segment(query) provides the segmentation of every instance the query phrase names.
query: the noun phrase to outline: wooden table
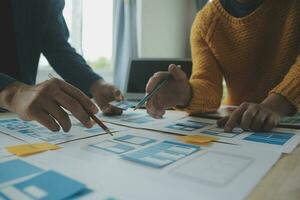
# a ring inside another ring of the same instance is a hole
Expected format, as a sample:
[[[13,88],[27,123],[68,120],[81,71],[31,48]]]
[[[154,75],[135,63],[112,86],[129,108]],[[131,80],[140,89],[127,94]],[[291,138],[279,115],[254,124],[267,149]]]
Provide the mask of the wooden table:
[[[300,200],[300,145],[293,151],[293,153],[288,155],[284,154],[281,158],[273,167],[255,188],[249,196],[248,200]]]

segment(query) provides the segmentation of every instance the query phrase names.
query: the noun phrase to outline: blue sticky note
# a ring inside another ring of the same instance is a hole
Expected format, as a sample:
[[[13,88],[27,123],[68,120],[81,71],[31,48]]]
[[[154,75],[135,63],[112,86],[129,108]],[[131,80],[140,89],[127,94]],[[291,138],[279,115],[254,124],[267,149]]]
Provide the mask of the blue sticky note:
[[[65,199],[66,200],[75,200],[84,198],[85,196],[93,192],[91,189],[87,188],[85,188],[85,189],[78,193],[77,193],[74,195],[70,197]]]
[[[132,161],[148,166],[157,168],[161,168],[177,161],[184,158],[197,151],[200,150],[200,147],[194,145],[184,144],[176,142],[168,141],[164,141],[159,143],[137,151],[125,154],[122,155],[123,158]]]
[[[41,200],[60,200],[64,199],[69,198],[79,193],[84,190],[85,190],[86,186],[85,185],[63,175],[53,171],[48,171],[43,173],[25,181],[6,187],[0,189],[0,196],[3,196],[8,199],[13,199],[14,193],[6,191],[17,191],[19,196],[27,197],[28,199]],[[6,189],[9,188],[9,190]]]
[[[28,163],[18,159],[9,161],[1,163],[0,164],[0,184],[4,183],[5,182],[13,180],[27,176],[43,171],[43,170]]]
[[[137,145],[141,145],[142,146],[150,144],[154,142],[156,142],[156,140],[154,139],[152,139],[144,137],[132,135],[124,135],[126,136],[117,137],[119,138],[114,138],[114,140],[115,140],[128,143]]]

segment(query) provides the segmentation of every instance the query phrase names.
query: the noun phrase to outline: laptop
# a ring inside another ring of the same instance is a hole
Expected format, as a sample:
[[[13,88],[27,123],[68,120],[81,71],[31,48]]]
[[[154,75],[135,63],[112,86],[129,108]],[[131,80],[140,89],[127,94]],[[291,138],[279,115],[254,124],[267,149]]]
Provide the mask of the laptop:
[[[191,59],[173,59],[151,58],[142,58],[140,59],[131,59],[129,65],[129,69],[126,77],[124,90],[124,94],[125,98],[129,101],[138,101],[142,99],[145,95],[145,88],[148,81],[151,76],[155,73],[161,71],[167,71],[170,64],[181,65],[182,69],[186,74],[188,78],[190,78],[192,69],[192,63]]]

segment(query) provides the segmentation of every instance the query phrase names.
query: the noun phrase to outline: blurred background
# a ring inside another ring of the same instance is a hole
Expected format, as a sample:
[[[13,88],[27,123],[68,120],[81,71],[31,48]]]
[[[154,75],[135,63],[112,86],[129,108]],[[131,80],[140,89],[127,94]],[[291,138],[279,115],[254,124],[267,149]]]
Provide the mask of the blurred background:
[[[65,0],[64,16],[66,20],[70,33],[70,42],[77,52],[82,54],[92,68],[109,82],[113,82],[121,88],[124,84],[124,73],[127,73],[128,67],[128,63],[131,58],[190,58],[190,52],[189,37],[191,25],[196,14],[207,2],[206,0],[84,0]],[[40,82],[48,78],[48,73],[54,73],[48,63],[46,59],[42,56],[39,69],[37,81]]]

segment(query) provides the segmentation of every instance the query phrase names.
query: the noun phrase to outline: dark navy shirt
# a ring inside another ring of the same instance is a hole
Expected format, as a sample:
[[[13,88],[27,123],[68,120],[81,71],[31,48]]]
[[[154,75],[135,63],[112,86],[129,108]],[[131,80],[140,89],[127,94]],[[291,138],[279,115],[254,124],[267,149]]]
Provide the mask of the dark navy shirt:
[[[89,90],[92,84],[101,77],[93,72],[81,55],[80,56],[68,42],[69,34],[63,15],[63,9],[65,4],[65,0],[28,0],[24,1],[16,0],[1,0],[1,2],[11,2],[11,5],[1,6],[2,9],[8,9],[6,15],[0,16],[4,23],[0,23],[0,42],[5,41],[6,45],[0,47],[1,53],[0,58],[5,58],[6,61],[0,59],[0,91],[9,84],[17,80],[27,84],[33,85],[35,84],[40,54],[43,53],[55,71],[63,77],[66,81],[82,90],[84,92],[89,95]],[[16,70],[11,68],[16,66]],[[14,74],[17,72],[17,76]]]
[[[244,17],[250,14],[260,6],[263,1],[264,0],[252,1],[245,3],[241,3],[236,0],[220,0],[221,3],[225,10],[230,14],[235,17],[242,18],[240,17]]]
[[[1,64],[0,73],[4,73],[12,77],[17,78],[18,78],[17,61],[16,63],[17,55],[16,44],[13,23],[13,18],[11,1],[9,0],[10,1],[3,0],[5,1],[0,1],[0,53],[0,58]]]

